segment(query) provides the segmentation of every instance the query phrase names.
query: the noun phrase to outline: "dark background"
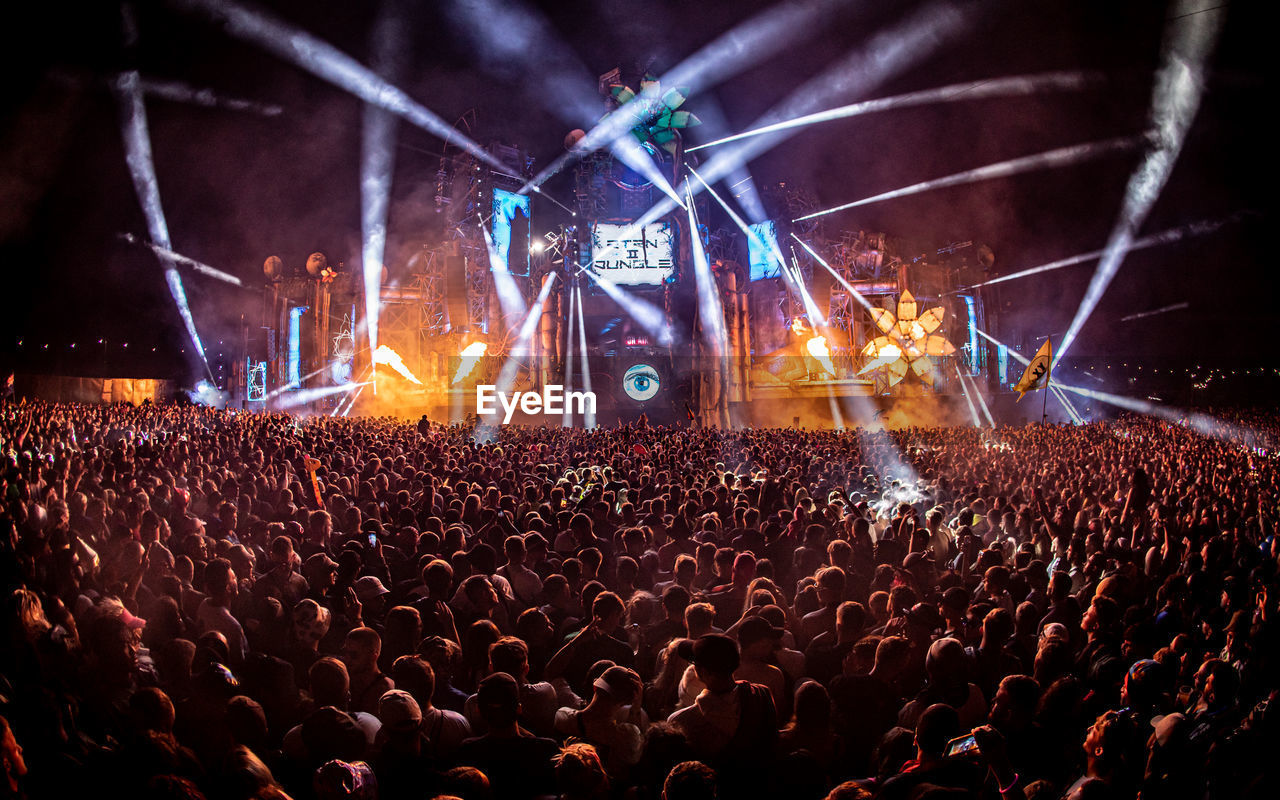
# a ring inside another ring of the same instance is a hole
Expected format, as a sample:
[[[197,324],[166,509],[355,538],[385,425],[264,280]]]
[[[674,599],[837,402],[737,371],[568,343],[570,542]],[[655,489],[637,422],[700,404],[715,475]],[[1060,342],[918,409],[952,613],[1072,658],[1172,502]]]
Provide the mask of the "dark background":
[[[50,1],[12,8],[0,126],[0,262],[5,267],[0,312],[0,365],[41,372],[189,378],[183,329],[154,254],[118,239],[126,231],[145,238],[146,226],[126,168],[115,101],[105,82],[124,68],[284,109],[272,117],[148,98],[146,103],[160,191],[175,251],[239,276],[251,289],[240,289],[182,270],[195,318],[212,360],[230,351],[241,313],[253,309],[267,255],[299,267],[314,250],[354,268],[360,263],[360,100],[164,2],[137,3],[138,44],[126,50],[117,4]],[[812,127],[748,165],[759,186],[783,180],[809,187],[824,207],[997,161],[1144,130],[1168,5],[1162,2],[1052,0],[1030,3],[974,2],[975,31],[873,92],[877,97],[965,81],[1055,70],[1099,70],[1106,82],[1085,92],[957,103],[879,114]],[[1276,172],[1269,113],[1276,91],[1263,67],[1272,44],[1262,2],[1238,2],[1209,14],[1227,14],[1201,107],[1179,160],[1142,233],[1248,210],[1246,217],[1211,235],[1131,254],[1072,351],[1079,360],[1161,364],[1166,369],[1274,365],[1272,334],[1277,318],[1267,261],[1271,187]],[[465,116],[472,139],[516,142],[537,157],[536,171],[559,155],[568,125],[547,84],[573,74],[573,89],[592,91],[599,73],[648,61],[659,75],[719,35],[772,4],[740,0],[562,1],[536,8],[569,51],[540,53],[533,69],[513,65],[478,48],[446,14],[446,2],[402,3],[408,56],[399,86],[450,123]],[[1009,272],[1104,246],[1140,153],[1132,153],[860,207],[827,218],[827,229],[878,230],[938,246],[960,239],[987,243],[996,255],[996,272]],[[725,120],[693,131],[696,142],[740,130],[822,69],[923,4],[849,2],[847,10],[798,45],[690,98],[686,107],[713,121],[717,107]],[[440,141],[407,123],[399,124],[386,261],[394,271],[431,234]],[[1004,285],[1017,313],[1006,321],[1029,337],[1065,331],[1096,263],[1088,263]],[[370,31],[378,4],[340,0],[284,1],[259,6],[368,64]],[[535,236],[563,220],[557,208],[535,197]],[[1191,307],[1127,324],[1120,317],[1182,301]],[[567,173],[547,183],[546,191],[569,203],[571,183]]]

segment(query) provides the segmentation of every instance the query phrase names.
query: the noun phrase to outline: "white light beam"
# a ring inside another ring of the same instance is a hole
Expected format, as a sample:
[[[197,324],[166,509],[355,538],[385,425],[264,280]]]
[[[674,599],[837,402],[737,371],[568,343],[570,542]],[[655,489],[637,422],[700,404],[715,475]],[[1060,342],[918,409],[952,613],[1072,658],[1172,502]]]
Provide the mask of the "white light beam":
[[[161,203],[151,148],[151,142],[138,72],[130,71],[117,76],[115,88],[129,173],[145,217],[152,242],[166,250],[172,250],[167,223]],[[182,279],[173,261],[162,255],[160,259],[164,272],[165,280],[193,347],[210,381],[214,379],[190,309]]]
[[[1165,31],[1161,66],[1157,72],[1150,111],[1150,118],[1156,133],[1142,163],[1132,175],[1126,189],[1121,210],[1106,247],[1079,307],[1054,356],[1055,364],[1067,353],[1119,270],[1126,254],[1169,178],[1200,104],[1208,59],[1215,45],[1226,13],[1185,13],[1197,11],[1190,0],[1177,0]]]
[[[1096,82],[1098,77],[1082,72],[1053,72],[1040,75],[1017,76],[974,81],[849,104],[766,125],[688,148],[686,152],[693,152],[753,137],[867,114],[931,104],[1024,95],[1052,91],[1079,91]]]
[[[1126,136],[1101,141],[1063,147],[1041,153],[1011,159],[911,185],[840,205],[799,217],[793,221],[798,222],[836,213],[840,211],[933,190],[1011,176],[1035,170],[1065,167],[1111,154],[1135,149],[1145,141],[1145,136]]]
[[[198,12],[215,23],[223,26],[232,36],[251,43],[348,92],[369,104],[383,108],[448,143],[453,143],[487,165],[505,171],[508,167],[434,113],[336,47],[264,12],[230,0],[168,0],[187,12]]]

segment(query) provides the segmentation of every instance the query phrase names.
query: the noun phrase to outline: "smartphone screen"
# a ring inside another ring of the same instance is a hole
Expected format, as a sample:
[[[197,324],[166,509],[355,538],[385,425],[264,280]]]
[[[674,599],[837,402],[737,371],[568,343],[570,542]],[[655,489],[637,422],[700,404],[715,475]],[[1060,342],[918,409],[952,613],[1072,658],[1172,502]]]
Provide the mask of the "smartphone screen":
[[[377,543],[377,539],[376,534],[370,533],[367,538],[368,540],[368,547],[372,548],[376,547]]]
[[[973,733],[969,735],[955,738],[949,742],[945,752],[947,756],[954,756],[977,751],[978,747]]]

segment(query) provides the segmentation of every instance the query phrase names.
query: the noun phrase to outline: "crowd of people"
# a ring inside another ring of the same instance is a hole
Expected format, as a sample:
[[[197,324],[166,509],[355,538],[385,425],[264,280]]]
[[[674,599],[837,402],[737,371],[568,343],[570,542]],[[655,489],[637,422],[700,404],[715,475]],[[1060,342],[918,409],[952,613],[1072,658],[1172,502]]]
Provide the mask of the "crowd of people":
[[[606,430],[506,427],[478,437],[472,428],[382,419],[309,418],[186,407],[24,403],[0,403],[0,558],[7,639],[0,651],[0,797],[81,797],[420,800],[832,798],[1243,798],[1280,797],[1277,764],[1268,758],[1280,727],[1269,703],[1280,685],[1277,418],[1259,413],[1209,431],[1139,416],[1085,425],[859,431],[670,429],[639,422]]]

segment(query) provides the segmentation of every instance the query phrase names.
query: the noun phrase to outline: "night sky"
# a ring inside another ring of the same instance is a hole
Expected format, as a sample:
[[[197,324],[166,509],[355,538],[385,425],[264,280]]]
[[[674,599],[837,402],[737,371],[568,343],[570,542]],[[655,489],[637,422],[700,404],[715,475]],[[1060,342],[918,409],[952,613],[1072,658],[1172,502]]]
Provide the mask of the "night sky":
[[[184,377],[184,334],[153,253],[120,240],[122,232],[145,237],[146,224],[126,168],[117,107],[107,83],[123,69],[283,110],[274,117],[149,97],[146,103],[160,193],[175,250],[242,278],[252,289],[238,289],[183,270],[197,325],[211,355],[228,354],[241,313],[255,314],[263,259],[273,254],[298,267],[313,250],[353,267],[360,262],[360,100],[165,1],[136,3],[137,44],[127,49],[118,4],[50,1],[11,8],[0,121],[0,253],[6,276],[0,322],[0,360],[29,371]],[[748,165],[759,187],[782,180],[810,188],[823,208],[1001,160],[1144,131],[1169,3],[1163,1],[958,2],[972,18],[970,31],[866,96],[841,95],[840,103],[976,80],[1057,70],[1097,70],[1104,80],[1084,92],[952,103],[866,116],[810,128]],[[1076,356],[1233,364],[1276,362],[1266,343],[1277,321],[1263,236],[1270,227],[1275,135],[1267,112],[1276,90],[1262,66],[1272,46],[1261,2],[1239,2],[1203,13],[1227,16],[1209,67],[1204,99],[1173,173],[1140,233],[1247,212],[1214,234],[1130,255],[1073,350]],[[618,2],[566,0],[529,6],[563,48],[541,52],[529,68],[480,45],[459,21],[467,2],[399,3],[407,52],[399,87],[448,122],[462,119],[474,140],[519,143],[544,166],[560,154],[574,112],[556,98],[593,94],[598,74],[644,62],[659,75],[725,32],[773,4],[748,0]],[[1064,168],[946,189],[828,216],[826,229],[877,230],[937,247],[958,239],[986,243],[996,255],[996,272],[1009,272],[1104,246],[1140,152],[1127,152]],[[690,134],[698,142],[741,130],[803,83],[926,3],[852,1],[792,47],[692,96],[685,105],[708,122]],[[430,231],[440,140],[403,122],[399,125],[386,262],[395,271]],[[307,0],[256,5],[367,63],[377,1]],[[1010,319],[1029,336],[1065,331],[1096,261],[1005,285],[1018,313]],[[551,204],[535,199],[535,235],[564,220]],[[1119,317],[1184,301],[1190,308],[1126,324]],[[546,184],[546,191],[569,203],[571,183],[566,174]]]

